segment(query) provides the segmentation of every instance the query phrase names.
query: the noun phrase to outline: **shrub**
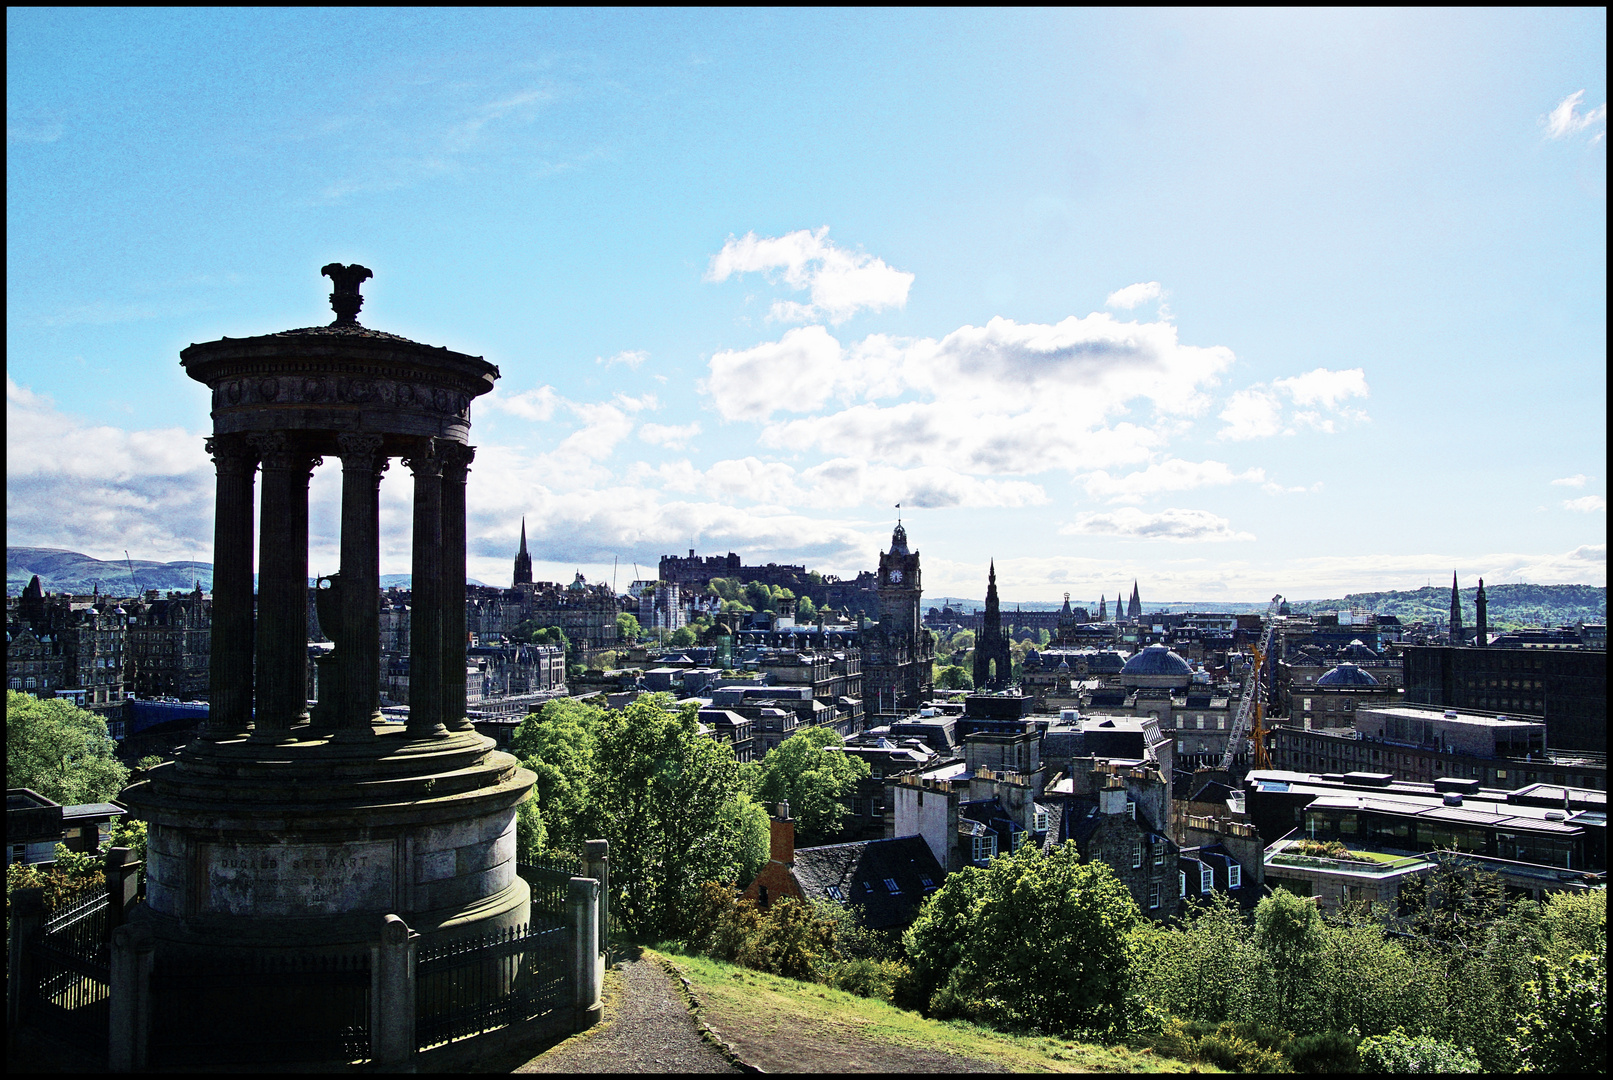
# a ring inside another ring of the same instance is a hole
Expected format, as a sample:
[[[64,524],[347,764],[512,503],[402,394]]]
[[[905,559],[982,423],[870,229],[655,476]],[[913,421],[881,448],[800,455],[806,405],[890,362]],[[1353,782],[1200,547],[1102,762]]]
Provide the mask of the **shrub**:
[[[1601,954],[1579,953],[1560,966],[1541,961],[1539,978],[1526,983],[1528,1002],[1512,1041],[1522,1072],[1607,1071],[1606,1016],[1607,987],[1605,957]]]
[[[1295,1072],[1322,1073],[1352,1073],[1358,1071],[1359,1065],[1356,1039],[1343,1032],[1330,1031],[1296,1038],[1287,1046],[1286,1053]]]
[[[1360,1070],[1367,1073],[1475,1073],[1480,1071],[1480,1063],[1475,1055],[1448,1042],[1428,1037],[1412,1038],[1401,1027],[1386,1035],[1369,1037],[1361,1041],[1358,1048]]]
[[[1207,1035],[1199,1041],[1198,1050],[1199,1059],[1219,1066],[1230,1071],[1270,1073],[1291,1071],[1286,1058],[1282,1053],[1264,1048],[1252,1040],[1241,1037],[1232,1030],[1234,1025],[1224,1023],[1217,1032]]]
[[[900,961],[881,961],[864,958],[843,961],[832,969],[831,984],[837,988],[864,997],[891,1002],[895,1000],[897,986],[908,971],[907,965]]]

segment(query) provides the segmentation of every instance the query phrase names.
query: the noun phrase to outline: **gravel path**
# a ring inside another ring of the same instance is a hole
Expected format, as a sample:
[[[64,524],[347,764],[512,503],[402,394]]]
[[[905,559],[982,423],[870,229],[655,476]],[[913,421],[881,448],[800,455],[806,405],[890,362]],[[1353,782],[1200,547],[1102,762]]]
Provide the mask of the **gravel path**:
[[[665,971],[648,956],[624,957],[616,970],[621,976],[618,993],[605,1002],[603,1018],[593,1029],[565,1041],[515,1070],[520,1073],[586,1073],[609,1072],[648,1073],[732,1073],[738,1071],[701,1037],[681,995]]]

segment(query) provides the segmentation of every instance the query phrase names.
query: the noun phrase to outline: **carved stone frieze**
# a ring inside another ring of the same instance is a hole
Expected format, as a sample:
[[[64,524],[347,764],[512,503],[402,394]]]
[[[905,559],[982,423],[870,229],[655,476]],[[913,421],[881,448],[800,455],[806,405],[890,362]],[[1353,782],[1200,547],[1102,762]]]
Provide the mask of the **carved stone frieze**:
[[[355,376],[320,377],[287,375],[234,378],[221,383],[213,390],[213,408],[222,409],[268,404],[379,404],[385,407],[429,414],[446,415],[468,421],[471,395],[458,390],[404,380]]]

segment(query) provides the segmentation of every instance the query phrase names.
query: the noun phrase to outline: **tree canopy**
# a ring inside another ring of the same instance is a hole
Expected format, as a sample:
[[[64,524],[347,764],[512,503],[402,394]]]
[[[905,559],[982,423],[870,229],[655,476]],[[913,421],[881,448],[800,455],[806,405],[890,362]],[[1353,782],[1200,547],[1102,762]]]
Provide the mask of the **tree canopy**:
[[[929,900],[904,938],[916,995],[934,1015],[955,1015],[1023,1029],[1064,1032],[1084,1028],[1105,1028],[1123,1019],[1128,985],[1128,934],[1141,916],[1129,892],[1105,863],[1081,863],[1075,843],[1067,841],[1046,853],[1031,843],[993,859],[986,870],[969,867],[951,876]]]
[[[62,699],[41,700],[19,691],[6,691],[7,786],[26,788],[64,805],[103,802],[115,798],[127,782],[130,771],[114,758],[115,744],[102,717]]]
[[[767,858],[768,829],[766,814],[741,788],[739,768],[729,744],[699,733],[692,705],[674,710],[670,697],[646,694],[619,711],[570,700],[555,700],[519,725],[511,749],[538,777],[535,792],[536,820],[527,812],[526,837],[538,836],[538,823],[550,848],[578,852],[587,839],[602,838],[610,842],[612,909],[627,933],[674,938],[685,932],[698,902],[698,887],[702,882],[750,880]]]
[[[869,765],[856,756],[843,753],[844,741],[833,729],[811,726],[791,736],[764,756],[761,762],[746,770],[754,797],[767,806],[788,800],[802,847],[828,842],[841,832],[848,812],[842,800],[851,797],[858,781],[870,775]]]

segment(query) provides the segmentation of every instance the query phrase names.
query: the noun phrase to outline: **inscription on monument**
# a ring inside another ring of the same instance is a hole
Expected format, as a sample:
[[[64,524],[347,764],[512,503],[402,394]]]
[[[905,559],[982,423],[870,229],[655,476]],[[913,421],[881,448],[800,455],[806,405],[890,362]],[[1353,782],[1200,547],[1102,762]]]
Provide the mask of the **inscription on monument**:
[[[200,909],[205,912],[236,915],[311,915],[387,909],[394,904],[394,848],[388,841],[337,845],[255,845],[201,844],[202,876],[207,886]]]

